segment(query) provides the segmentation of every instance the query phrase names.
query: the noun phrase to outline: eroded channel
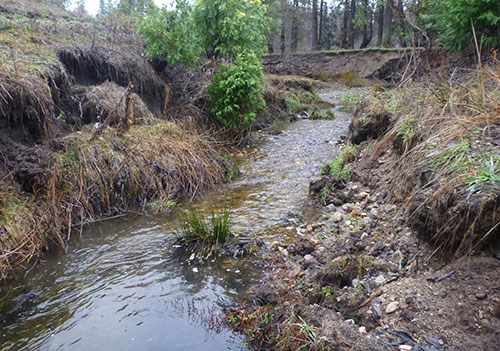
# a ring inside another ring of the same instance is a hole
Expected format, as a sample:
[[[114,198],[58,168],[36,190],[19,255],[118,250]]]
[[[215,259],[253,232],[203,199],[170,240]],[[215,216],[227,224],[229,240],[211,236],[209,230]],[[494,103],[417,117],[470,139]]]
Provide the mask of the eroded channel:
[[[0,305],[0,350],[242,350],[246,349],[242,338],[225,328],[220,319],[223,306],[243,302],[248,298],[247,290],[261,278],[261,269],[253,263],[254,258],[236,259],[228,258],[202,264],[186,260],[188,254],[172,249],[172,233],[164,223],[171,223],[176,219],[167,216],[159,220],[148,216],[132,214],[122,218],[103,222],[74,235],[71,253],[51,258],[5,289]],[[238,156],[241,160],[241,174],[232,182],[196,201],[195,207],[207,212],[225,207],[230,210],[233,228],[266,238],[266,228],[287,223],[290,218],[303,213],[310,207],[307,202],[308,184],[312,177],[318,174],[321,163],[331,160],[338,152],[337,139],[346,134],[351,115],[336,109],[334,120],[300,120],[287,126],[274,135],[266,136],[259,147],[242,151]],[[323,94],[323,98],[335,101],[335,93]]]

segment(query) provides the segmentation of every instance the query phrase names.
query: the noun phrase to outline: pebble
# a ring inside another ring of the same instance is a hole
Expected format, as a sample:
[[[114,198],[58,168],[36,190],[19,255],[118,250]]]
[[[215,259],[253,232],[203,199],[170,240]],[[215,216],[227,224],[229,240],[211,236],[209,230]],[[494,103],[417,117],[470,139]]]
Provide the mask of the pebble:
[[[288,256],[288,252],[285,248],[281,247],[278,247],[278,250],[282,255],[286,257]]]
[[[199,268],[193,267],[192,270],[194,273],[198,273],[199,270],[197,269]]]
[[[386,279],[385,278],[381,273],[380,275],[375,278],[375,283],[380,285],[384,283]]]
[[[399,345],[399,350],[408,351],[412,351],[413,349],[413,347],[409,345]]]
[[[304,257],[304,261],[307,263],[313,263],[315,262],[315,258],[311,255],[310,254],[306,254]]]
[[[364,240],[365,238],[369,237],[368,233],[364,232],[363,232],[360,237],[360,240]]]
[[[392,301],[394,302],[390,302],[386,307],[385,311],[388,315],[389,314],[393,313],[398,310],[399,306],[399,302],[397,301]]]
[[[335,212],[332,217],[333,222],[337,223],[341,221],[342,221],[343,216],[342,215],[340,212]]]
[[[477,292],[475,295],[475,297],[479,300],[483,300],[487,298],[487,294],[484,292]]]
[[[366,332],[366,328],[365,326],[361,326],[360,328],[359,326],[359,331],[361,334],[365,334],[367,331]]]
[[[384,210],[389,213],[390,213],[396,210],[397,206],[393,204],[388,204],[384,206]]]
[[[363,191],[359,193],[357,197],[357,198],[362,200],[368,197],[369,195],[369,193],[365,191]]]
[[[401,251],[400,250],[396,250],[393,254],[392,257],[392,261],[396,264],[400,265],[403,260],[404,257]]]

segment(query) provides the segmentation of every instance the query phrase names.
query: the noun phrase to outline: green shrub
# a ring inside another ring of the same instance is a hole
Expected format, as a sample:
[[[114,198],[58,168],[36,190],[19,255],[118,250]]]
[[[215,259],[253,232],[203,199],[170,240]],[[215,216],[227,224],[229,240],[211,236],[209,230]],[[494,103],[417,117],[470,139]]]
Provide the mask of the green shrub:
[[[255,54],[251,53],[237,55],[235,59],[232,63],[222,63],[218,71],[213,77],[210,85],[208,89],[209,98],[212,105],[212,112],[218,121],[224,126],[234,130],[248,130],[255,118],[257,112],[266,106],[263,97],[263,89],[264,85],[263,70],[259,60]]]

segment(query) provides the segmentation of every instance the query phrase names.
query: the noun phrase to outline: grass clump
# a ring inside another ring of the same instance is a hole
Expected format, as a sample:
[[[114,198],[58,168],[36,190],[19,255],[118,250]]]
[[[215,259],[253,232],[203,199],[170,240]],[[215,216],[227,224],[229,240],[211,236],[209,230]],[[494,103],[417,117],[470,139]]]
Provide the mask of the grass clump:
[[[349,181],[351,174],[351,167],[350,163],[356,160],[359,150],[359,146],[351,143],[347,143],[342,149],[342,153],[333,160],[329,162],[322,165],[321,170],[322,175],[329,175],[335,178],[338,178],[344,181]]]
[[[219,250],[229,237],[231,233],[229,225],[229,211],[224,210],[220,213],[213,213],[208,219],[193,209],[179,216],[180,223],[178,228],[175,232],[177,237],[176,244],[189,248],[198,253],[208,257]]]
[[[321,173],[325,175],[329,175],[333,177],[339,178],[346,181],[349,180],[351,173],[351,167],[349,164],[345,164],[342,155],[336,158],[330,162],[323,164],[321,169]]]

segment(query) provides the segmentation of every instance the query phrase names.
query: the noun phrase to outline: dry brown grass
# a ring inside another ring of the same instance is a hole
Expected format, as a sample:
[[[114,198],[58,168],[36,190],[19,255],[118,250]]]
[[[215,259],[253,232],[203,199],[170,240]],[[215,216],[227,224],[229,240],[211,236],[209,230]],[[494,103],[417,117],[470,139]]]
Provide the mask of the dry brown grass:
[[[380,102],[384,103],[384,109],[391,112],[395,118],[393,125],[373,146],[371,150],[373,161],[390,146],[394,146],[398,155],[391,164],[385,181],[390,183],[393,197],[398,201],[406,203],[410,210],[410,221],[419,234],[434,245],[436,252],[447,257],[467,254],[491,244],[499,232],[500,213],[498,209],[500,189],[500,156],[498,151],[500,118],[500,65],[494,65],[477,70],[458,73],[447,82],[413,84],[408,87],[383,93],[373,97],[371,105],[377,110]]]
[[[184,126],[179,123],[156,121],[150,125],[134,126],[121,136],[112,128],[106,128],[99,137],[92,139],[92,131],[74,133],[60,140],[54,163],[49,170],[47,185],[36,194],[36,198],[23,196],[4,185],[1,192],[0,278],[4,278],[16,268],[25,268],[34,259],[38,257],[44,247],[56,244],[64,249],[73,228],[101,217],[120,213],[132,206],[145,206],[148,200],[166,201],[183,197],[191,198],[217,183],[224,177],[225,165],[207,136],[194,131],[193,126]]]

